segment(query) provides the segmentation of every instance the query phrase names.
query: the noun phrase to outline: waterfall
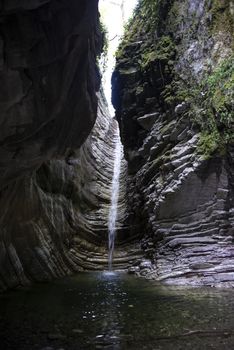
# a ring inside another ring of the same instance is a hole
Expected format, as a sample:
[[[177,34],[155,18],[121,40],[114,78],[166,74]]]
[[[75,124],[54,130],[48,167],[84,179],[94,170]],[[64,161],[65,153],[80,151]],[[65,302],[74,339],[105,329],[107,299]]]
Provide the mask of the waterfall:
[[[109,248],[108,259],[108,266],[109,270],[112,270],[112,264],[114,248],[115,243],[116,223],[118,212],[118,208],[119,186],[119,180],[121,168],[122,152],[122,145],[121,143],[119,133],[117,136],[114,157],[114,169],[112,181],[111,194],[111,205],[109,213],[108,222],[108,244]]]

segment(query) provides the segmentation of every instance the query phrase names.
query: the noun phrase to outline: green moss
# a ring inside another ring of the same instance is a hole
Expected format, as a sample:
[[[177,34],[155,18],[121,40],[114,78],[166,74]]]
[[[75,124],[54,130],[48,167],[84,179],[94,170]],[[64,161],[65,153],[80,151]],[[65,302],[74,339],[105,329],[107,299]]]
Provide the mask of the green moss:
[[[168,19],[168,27],[169,27],[171,32],[176,32],[181,25],[182,19],[183,21],[183,16],[186,12],[185,6],[183,1],[173,1],[171,8],[169,12]]]
[[[163,20],[162,17],[167,12],[166,8],[171,5],[172,0],[139,0],[132,17],[125,26],[124,35],[123,39],[116,53],[116,58],[118,59],[122,58],[125,54],[125,50],[129,43],[139,40],[143,40],[143,50],[141,51],[146,51],[146,47],[149,56],[149,60],[153,59],[150,49],[149,49],[151,45],[154,45],[155,39],[158,35],[159,27],[159,21],[161,25]]]
[[[145,50],[141,55],[140,66],[144,69],[150,64],[156,61],[161,61],[168,64],[169,66],[173,64],[173,60],[175,55],[176,49],[175,51],[175,46],[170,36],[162,36],[156,45],[152,45],[149,47],[145,48]]]
[[[233,35],[233,24],[234,26],[233,19],[233,15],[231,12],[231,1],[229,0],[213,0],[212,3],[211,11],[212,17],[212,21],[211,25],[212,33],[215,33],[220,31],[229,32]]]
[[[214,130],[214,131],[210,133],[206,131],[201,132],[198,144],[197,152],[202,155],[204,159],[207,159],[217,151],[218,151],[220,144],[220,135],[218,131],[216,130]]]
[[[208,99],[216,114],[219,122],[224,123],[228,128],[234,121],[234,115],[233,111],[234,105],[234,57],[224,60],[220,65],[213,73],[205,82],[208,88]]]
[[[107,65],[107,57],[109,45],[108,36],[108,32],[107,28],[101,19],[101,17],[99,20],[100,30],[102,38],[102,46],[101,51],[98,57],[98,64],[101,72],[104,73],[106,69]]]
[[[161,92],[161,97],[166,105],[168,107],[174,108],[177,104],[184,102],[190,102],[191,100],[191,93],[190,89],[186,86],[184,84],[178,77],[174,77],[174,79],[171,83],[166,85],[162,93]]]
[[[225,59],[213,70],[213,72],[205,77],[199,85],[197,82],[185,82],[175,75],[173,81],[165,86],[161,96],[166,106],[173,109],[177,104],[184,101],[189,103],[191,107],[187,116],[197,128],[201,130],[197,151],[205,157],[203,158],[208,158],[215,153],[220,154],[224,154],[228,144],[234,141],[234,56]]]
[[[210,155],[210,156],[215,152],[224,154],[227,145],[234,141],[234,112],[233,114],[234,106],[234,57],[226,59],[214,70],[212,74],[205,78],[197,91],[196,89],[193,98],[194,105],[191,112],[191,116],[193,119],[201,129],[200,140],[198,146],[198,152],[203,153],[206,158]]]

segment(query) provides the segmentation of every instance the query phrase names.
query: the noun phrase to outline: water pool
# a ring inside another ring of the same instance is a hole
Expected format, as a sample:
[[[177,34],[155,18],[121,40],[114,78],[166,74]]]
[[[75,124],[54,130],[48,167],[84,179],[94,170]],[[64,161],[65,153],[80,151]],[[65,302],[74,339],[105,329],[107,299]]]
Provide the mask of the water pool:
[[[37,285],[26,290],[14,291],[0,296],[0,342],[2,350],[42,350],[63,350],[94,349],[125,350],[194,349],[234,349],[234,290],[220,290],[201,288],[181,288],[161,286],[152,282],[121,273],[83,273],[76,276],[67,278],[48,284]]]

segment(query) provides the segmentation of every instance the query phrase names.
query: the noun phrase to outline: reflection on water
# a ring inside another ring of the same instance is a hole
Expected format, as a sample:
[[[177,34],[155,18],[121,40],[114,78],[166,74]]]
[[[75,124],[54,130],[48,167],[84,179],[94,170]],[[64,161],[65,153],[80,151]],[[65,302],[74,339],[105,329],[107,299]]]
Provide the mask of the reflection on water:
[[[0,338],[1,348],[5,350],[30,350],[34,349],[57,350],[101,349],[118,350],[138,350],[145,349],[150,350],[169,349],[234,349],[234,292],[209,289],[190,289],[159,286],[151,282],[139,279],[123,274],[105,272],[107,273],[86,273],[47,285],[36,286],[30,289],[18,292],[14,292],[0,297]]]

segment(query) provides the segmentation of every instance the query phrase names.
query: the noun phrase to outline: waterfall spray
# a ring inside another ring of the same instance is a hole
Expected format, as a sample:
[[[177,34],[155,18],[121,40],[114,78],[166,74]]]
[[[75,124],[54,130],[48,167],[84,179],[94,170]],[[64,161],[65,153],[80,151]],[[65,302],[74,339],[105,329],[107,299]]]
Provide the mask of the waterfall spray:
[[[115,242],[116,226],[116,222],[118,213],[118,209],[119,187],[119,180],[121,169],[122,150],[122,146],[119,135],[117,135],[115,150],[114,159],[114,169],[112,181],[111,196],[111,205],[109,213],[108,222],[108,243],[109,247],[108,260],[108,266],[109,270],[112,270],[112,265],[113,255]]]

